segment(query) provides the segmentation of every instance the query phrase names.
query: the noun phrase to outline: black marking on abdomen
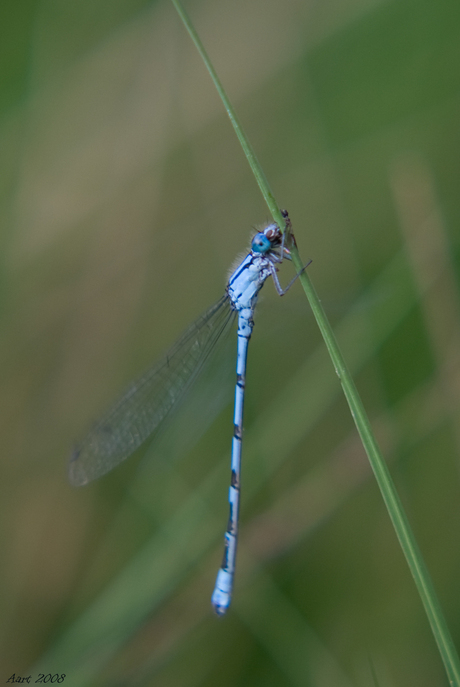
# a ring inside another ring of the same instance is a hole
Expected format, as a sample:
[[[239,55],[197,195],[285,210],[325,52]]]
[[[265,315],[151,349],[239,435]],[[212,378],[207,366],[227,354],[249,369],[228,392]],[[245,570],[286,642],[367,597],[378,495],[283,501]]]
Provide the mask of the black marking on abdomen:
[[[234,427],[234,438],[235,438],[240,441],[242,441],[242,428],[239,426],[235,424]]]
[[[222,569],[226,571],[228,570],[228,562],[229,544],[226,539],[225,543],[224,552],[222,561],[221,568]]]
[[[245,388],[245,376],[242,374],[237,374],[237,379],[236,384],[239,388],[244,390]]]
[[[239,480],[237,473],[233,470],[232,469],[231,476],[231,487],[232,487],[238,490],[240,489],[240,485]]]
[[[236,540],[238,528],[238,508],[236,505],[235,508],[231,505],[230,512],[227,527],[226,533],[231,536],[233,536]]]

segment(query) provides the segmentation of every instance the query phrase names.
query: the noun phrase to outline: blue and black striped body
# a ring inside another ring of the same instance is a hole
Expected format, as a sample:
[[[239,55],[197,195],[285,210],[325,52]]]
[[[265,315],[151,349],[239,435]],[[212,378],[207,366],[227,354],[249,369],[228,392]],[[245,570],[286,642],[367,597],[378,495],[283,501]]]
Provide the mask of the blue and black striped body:
[[[276,224],[270,224],[263,232],[257,233],[252,242],[250,252],[230,277],[227,287],[227,292],[233,308],[238,314],[237,380],[235,390],[234,421],[234,432],[232,444],[231,469],[231,485],[229,489],[229,499],[230,509],[228,527],[225,536],[225,549],[222,565],[218,573],[212,599],[212,603],[217,614],[224,615],[231,602],[236,556],[240,494],[241,459],[246,368],[248,345],[253,330],[253,315],[259,292],[268,276],[273,276],[278,292],[282,293],[277,277],[275,264],[282,260],[281,235]]]
[[[246,364],[248,344],[253,328],[253,315],[259,291],[268,277],[272,276],[276,289],[281,296],[284,292],[278,281],[276,265],[290,255],[277,224],[271,224],[253,237],[250,251],[230,277],[224,297],[192,324],[158,363],[129,385],[121,396],[90,429],[85,437],[74,447],[69,464],[69,479],[73,485],[80,486],[100,477],[127,458],[149,438],[164,419],[178,407],[182,398],[199,374],[219,338],[229,329],[236,313],[238,317],[237,379],[235,394],[234,431],[232,446],[232,475],[229,493],[230,515],[225,538],[225,553],[212,598],[213,605],[219,615],[224,614],[230,605],[234,574],[238,531],[238,516],[240,496],[240,475]],[[286,214],[286,228],[290,225]]]

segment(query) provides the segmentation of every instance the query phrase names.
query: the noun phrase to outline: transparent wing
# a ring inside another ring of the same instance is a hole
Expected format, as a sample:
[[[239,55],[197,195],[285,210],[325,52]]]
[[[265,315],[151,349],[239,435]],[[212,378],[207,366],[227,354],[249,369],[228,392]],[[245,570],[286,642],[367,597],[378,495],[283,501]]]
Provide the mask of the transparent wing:
[[[131,384],[120,398],[93,427],[88,434],[75,448],[70,459],[69,478],[73,485],[80,486],[105,474],[133,453],[153,432],[175,405],[177,405],[199,373],[219,338],[228,329],[235,316],[226,294],[222,299],[196,320],[158,363]]]

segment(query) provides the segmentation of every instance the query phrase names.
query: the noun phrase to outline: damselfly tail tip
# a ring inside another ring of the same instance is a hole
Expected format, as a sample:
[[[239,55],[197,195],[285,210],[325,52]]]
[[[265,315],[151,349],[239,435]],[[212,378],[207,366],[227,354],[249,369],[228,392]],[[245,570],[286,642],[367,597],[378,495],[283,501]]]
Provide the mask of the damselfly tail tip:
[[[215,612],[217,616],[222,617],[225,615],[228,609],[224,606],[220,606],[212,604]]]
[[[217,576],[216,583],[213,594],[212,595],[211,602],[215,612],[219,616],[223,616],[227,611],[230,605],[233,581],[233,577],[227,570],[220,569]]]
[[[211,602],[215,613],[220,617],[225,615],[229,607],[230,603],[230,599],[228,595],[224,594],[219,590],[215,590],[213,594]]]

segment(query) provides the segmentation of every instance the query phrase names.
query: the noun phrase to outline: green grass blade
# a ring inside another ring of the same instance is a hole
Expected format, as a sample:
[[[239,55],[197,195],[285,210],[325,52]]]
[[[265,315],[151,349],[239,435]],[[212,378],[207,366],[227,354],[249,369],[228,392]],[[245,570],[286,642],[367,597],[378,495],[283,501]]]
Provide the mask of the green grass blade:
[[[341,353],[332,329],[313,286],[307,274],[303,273],[300,278],[304,289],[324,339],[348,403],[362,442],[374,473],[402,549],[417,587],[450,681],[450,685],[460,685],[460,666],[459,659],[434,589],[432,582],[385,461],[381,453],[365,410],[351,375]],[[294,262],[297,269],[301,269],[301,259],[296,255]]]
[[[460,686],[460,663],[428,572],[387,467],[376,441],[367,415],[350,373],[344,360],[332,329],[309,277],[304,271],[299,278],[314,314],[340,381],[354,420],[380,489],[401,546],[414,579],[426,612],[451,684]],[[178,0],[172,1],[199,52],[208,70],[226,109],[238,138],[273,218],[281,228],[285,224],[265,176],[209,58],[188,16]],[[296,246],[292,246],[292,259],[297,272],[301,271],[303,264]]]

